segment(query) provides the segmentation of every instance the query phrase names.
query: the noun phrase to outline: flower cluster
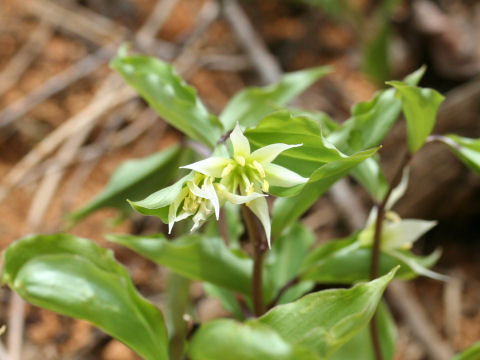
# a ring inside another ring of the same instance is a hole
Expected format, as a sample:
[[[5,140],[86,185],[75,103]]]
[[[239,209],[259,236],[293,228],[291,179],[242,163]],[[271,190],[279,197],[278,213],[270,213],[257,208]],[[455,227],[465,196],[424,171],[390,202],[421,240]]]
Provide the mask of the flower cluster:
[[[194,179],[186,182],[177,198],[170,204],[168,216],[169,230],[171,231],[174,223],[191,216],[194,222],[193,231],[203,224],[213,212],[218,220],[219,215],[219,208],[227,201],[237,204],[246,204],[260,220],[266,233],[268,243],[270,244],[270,221],[267,202],[265,197],[269,190],[270,186],[290,187],[305,183],[308,179],[272,162],[282,151],[302,145],[289,145],[280,143],[268,145],[252,152],[248,141],[237,124],[230,135],[233,151],[233,157],[222,157],[214,156],[183,167],[192,170],[194,174]]]

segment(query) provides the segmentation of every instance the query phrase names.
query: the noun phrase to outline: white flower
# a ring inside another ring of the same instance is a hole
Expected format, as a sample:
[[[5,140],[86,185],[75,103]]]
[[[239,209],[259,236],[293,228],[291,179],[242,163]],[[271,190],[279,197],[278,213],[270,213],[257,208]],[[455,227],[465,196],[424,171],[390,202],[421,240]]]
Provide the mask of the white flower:
[[[270,220],[267,202],[262,193],[268,193],[270,186],[290,187],[306,183],[308,179],[272,162],[280,153],[288,149],[300,146],[302,144],[291,145],[280,143],[268,145],[252,152],[248,141],[237,124],[230,136],[233,147],[233,158],[211,157],[183,167],[210,177],[220,179],[219,185],[215,184],[217,191],[221,185],[222,197],[227,200],[236,203],[241,199],[255,214],[260,220],[264,228],[269,246],[270,246]],[[243,201],[253,195],[251,200]],[[242,196],[236,199],[235,196]]]
[[[201,227],[213,213],[218,221],[220,208],[226,200],[236,204],[241,204],[249,202],[263,196],[262,194],[252,194],[248,196],[242,196],[229,193],[224,186],[218,183],[214,183],[214,178],[210,176],[206,176],[197,172],[193,179],[184,183],[180,192],[173,202],[170,203],[168,211],[168,217],[169,233],[171,233],[174,223],[190,217],[192,217],[194,224],[190,231],[194,231]]]

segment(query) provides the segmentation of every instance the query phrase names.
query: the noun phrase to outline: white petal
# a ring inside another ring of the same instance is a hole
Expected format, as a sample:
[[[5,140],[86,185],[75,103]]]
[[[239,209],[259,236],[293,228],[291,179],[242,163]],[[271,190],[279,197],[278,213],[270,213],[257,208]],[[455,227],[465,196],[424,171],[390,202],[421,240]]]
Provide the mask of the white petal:
[[[212,204],[214,208],[215,214],[217,221],[219,220],[219,213],[220,209],[219,200],[211,179],[206,179],[207,183],[205,184],[204,189],[208,196],[208,198]]]
[[[234,157],[238,156],[242,156],[246,158],[250,156],[250,145],[248,140],[244,135],[238,123],[237,124],[234,129],[230,135],[230,137],[233,147],[234,153]]]
[[[216,219],[219,220],[219,213],[220,209],[218,197],[213,186],[211,179],[206,178],[206,183],[201,188],[192,182],[188,183],[189,188],[192,193],[197,196],[210,201],[213,206],[215,210]]]
[[[303,145],[301,144],[290,145],[281,143],[277,143],[275,144],[271,144],[256,150],[251,154],[251,159],[257,161],[261,164],[264,165],[271,162],[282,152],[288,149],[298,147]]]
[[[268,164],[263,166],[266,174],[266,179],[270,186],[291,187],[297,185],[306,183],[309,179],[301,176],[296,173],[276,164]]]
[[[254,200],[261,197],[264,197],[268,196],[266,194],[256,193],[254,192],[253,194],[245,196],[241,195],[239,195],[229,192],[226,187],[221,184],[216,184],[215,183],[218,194],[222,200],[225,200],[230,202],[234,204],[243,204]]]
[[[405,193],[407,189],[409,180],[409,167],[406,167],[403,171],[402,177],[400,183],[393,189],[389,198],[385,206],[386,210],[390,210],[395,204]]]
[[[434,279],[442,281],[448,281],[449,277],[445,275],[435,272],[419,264],[412,259],[397,251],[389,250],[391,251],[387,251],[388,254],[402,261],[412,268],[415,273]]]
[[[174,223],[179,220],[177,220],[178,218],[177,216],[178,208],[188,192],[187,188],[183,188],[181,192],[174,201],[170,204],[169,208],[168,217],[168,223],[169,227],[168,232],[170,234],[172,230]]]
[[[270,218],[269,214],[267,201],[263,196],[252,201],[247,205],[257,217],[258,217],[264,228],[267,240],[268,246],[271,249],[271,227]]]
[[[224,168],[227,166],[230,160],[225,158],[219,157],[211,157],[185,166],[179,167],[181,168],[190,169],[198,172],[205,175],[210,176],[217,178],[220,178]]]
[[[426,232],[436,225],[436,221],[429,221],[410,219],[406,219],[399,222],[385,222],[383,226],[382,241],[382,249],[386,250],[393,249],[398,249],[411,244],[420,238]]]

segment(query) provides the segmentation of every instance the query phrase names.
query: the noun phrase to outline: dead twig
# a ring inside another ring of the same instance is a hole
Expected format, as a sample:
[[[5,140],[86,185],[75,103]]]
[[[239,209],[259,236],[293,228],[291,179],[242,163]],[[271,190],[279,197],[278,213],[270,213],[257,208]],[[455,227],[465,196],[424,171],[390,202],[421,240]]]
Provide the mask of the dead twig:
[[[110,19],[88,9],[84,7],[70,5],[64,6],[48,0],[24,0],[18,3],[24,10],[43,19],[48,22],[68,31],[68,32],[89,40],[94,44],[104,45],[115,41],[126,36],[128,31],[122,26]]]
[[[114,54],[114,46],[109,45],[102,48],[90,55],[82,59],[64,71],[54,76],[49,79],[39,87],[7,107],[0,112],[0,128],[7,126],[20,117],[24,115],[36,106],[55,94],[63,90],[73,83],[87,76],[99,68],[101,65],[106,63]]]
[[[278,81],[278,80],[282,73],[281,67],[273,56],[269,52],[261,38],[259,37],[240,6],[238,4],[236,0],[223,0],[223,14],[228,22],[238,40],[250,58],[253,65],[259,70],[258,73],[263,83],[268,84]]]
[[[452,273],[444,287],[444,297],[445,331],[451,342],[454,343],[458,338],[460,334],[460,330],[462,311],[462,291],[463,283],[462,279],[458,273]]]
[[[390,304],[402,317],[416,338],[422,345],[431,359],[440,360],[447,360],[452,358],[454,354],[452,350],[440,336],[430,320],[426,316],[425,312],[410,289],[407,284],[399,281],[393,281],[389,286],[386,293]]]
[[[14,56],[13,56],[0,75],[0,96],[2,95],[18,82],[18,80],[36,57],[40,53],[44,46],[49,40],[51,38],[52,32],[51,28],[46,23],[41,22],[32,32],[28,40]]]

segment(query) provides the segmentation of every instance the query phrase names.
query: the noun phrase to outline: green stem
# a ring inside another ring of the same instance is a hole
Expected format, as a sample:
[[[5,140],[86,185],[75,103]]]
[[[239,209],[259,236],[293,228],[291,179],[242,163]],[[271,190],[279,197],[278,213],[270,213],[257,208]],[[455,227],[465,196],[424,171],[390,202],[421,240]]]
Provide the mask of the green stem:
[[[265,313],[265,305],[263,299],[263,263],[265,254],[267,249],[266,242],[262,239],[259,225],[254,215],[249,208],[242,204],[242,214],[253,249],[253,261],[252,284],[252,298],[255,316],[259,317]]]
[[[385,196],[381,203],[377,207],[377,216],[375,226],[374,240],[372,250],[372,255],[370,277],[371,280],[378,278],[379,268],[379,262],[383,227],[386,211],[386,205],[394,188],[400,183],[404,168],[407,166],[411,159],[411,154],[407,152],[403,158],[397,170]],[[377,327],[376,316],[375,313],[370,322],[370,332],[372,340],[372,343],[375,354],[376,360],[383,360],[383,355],[381,350]]]

